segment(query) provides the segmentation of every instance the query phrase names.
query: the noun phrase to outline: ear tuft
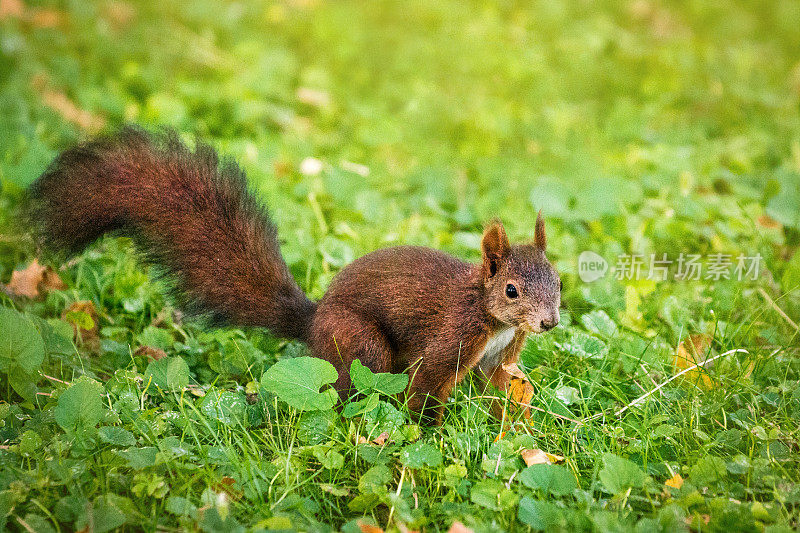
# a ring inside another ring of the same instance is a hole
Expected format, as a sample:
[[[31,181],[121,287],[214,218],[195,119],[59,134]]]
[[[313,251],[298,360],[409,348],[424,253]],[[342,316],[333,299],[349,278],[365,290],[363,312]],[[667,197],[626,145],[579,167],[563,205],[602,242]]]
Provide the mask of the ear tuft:
[[[547,241],[544,221],[541,215],[541,209],[537,215],[535,227],[534,238],[534,243],[536,247],[545,252]]]
[[[488,277],[492,276],[496,273],[498,260],[499,261],[507,257],[510,253],[510,244],[504,228],[500,221],[496,220],[485,230],[482,240],[482,249],[485,269]]]

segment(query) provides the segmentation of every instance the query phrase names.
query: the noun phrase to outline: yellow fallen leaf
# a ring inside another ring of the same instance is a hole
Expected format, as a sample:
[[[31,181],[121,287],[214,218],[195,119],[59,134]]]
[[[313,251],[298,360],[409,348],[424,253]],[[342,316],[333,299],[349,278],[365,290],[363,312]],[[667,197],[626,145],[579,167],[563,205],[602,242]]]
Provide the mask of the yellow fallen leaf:
[[[702,364],[706,360],[710,354],[710,349],[713,338],[706,334],[692,334],[682,341],[677,348],[674,360],[675,371],[678,372],[688,369],[698,364]],[[698,367],[687,372],[682,376],[682,380],[705,390],[711,390],[714,386],[714,382],[709,375],[707,371],[708,367]]]
[[[564,457],[546,452],[540,449],[526,449],[521,451],[521,456],[526,465],[530,466],[534,464],[556,464],[564,461]]]
[[[512,375],[509,383],[507,392],[510,400],[510,405],[517,404],[515,407],[522,409],[522,418],[526,419],[530,418],[530,408],[526,406],[530,404],[535,392],[531,383],[524,377],[520,378]]]
[[[664,485],[675,489],[680,489],[684,482],[683,478],[680,474],[676,473],[676,474],[666,481],[665,481]]]

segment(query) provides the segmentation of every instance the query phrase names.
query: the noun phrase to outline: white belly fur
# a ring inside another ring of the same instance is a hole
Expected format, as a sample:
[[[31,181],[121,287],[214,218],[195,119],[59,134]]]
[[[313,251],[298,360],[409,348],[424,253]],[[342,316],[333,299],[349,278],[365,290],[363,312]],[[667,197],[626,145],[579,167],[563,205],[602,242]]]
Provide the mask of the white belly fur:
[[[513,327],[507,327],[494,335],[487,341],[482,354],[479,360],[479,364],[480,368],[487,371],[497,366],[502,362],[500,356],[503,350],[513,339],[517,329]]]

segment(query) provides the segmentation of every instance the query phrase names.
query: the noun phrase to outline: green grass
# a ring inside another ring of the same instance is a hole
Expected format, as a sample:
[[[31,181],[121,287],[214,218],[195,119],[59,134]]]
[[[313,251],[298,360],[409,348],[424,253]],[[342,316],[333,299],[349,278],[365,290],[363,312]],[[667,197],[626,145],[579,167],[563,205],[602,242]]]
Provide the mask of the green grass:
[[[173,126],[192,139],[196,134],[238,160],[275,216],[290,269],[310,295],[318,299],[334,274],[355,257],[387,245],[422,243],[476,261],[482,223],[500,216],[514,240],[530,239],[537,209],[548,219],[549,255],[564,279],[562,323],[553,333],[529,340],[521,360],[536,388],[532,420],[503,430],[469,382],[455,392],[440,429],[416,427],[401,405],[379,393],[362,416],[330,409],[301,412],[273,394],[262,376],[276,361],[294,361],[306,351],[260,331],[214,330],[179,317],[124,240],[106,239],[67,265],[54,265],[68,287],[37,300],[0,296],[0,529],[50,531],[125,529],[231,531],[245,529],[355,530],[355,520],[370,520],[388,530],[446,531],[455,519],[478,531],[545,529],[616,530],[781,531],[800,527],[800,353],[796,323],[800,318],[800,7],[797,2],[417,2],[348,2],[224,3],[203,0],[182,3],[102,1],[25,5],[23,15],[0,14],[0,282],[35,258],[33,241],[15,221],[23,190],[60,150],[89,135],[82,124]],[[585,284],[577,275],[577,256],[588,249],[614,265],[620,254],[762,255],[763,264],[757,280],[604,280]],[[658,389],[675,374],[674,350],[690,334],[710,335],[709,358],[739,349]],[[525,468],[518,452],[534,447],[565,457],[559,467]],[[87,333],[73,341],[71,324],[94,325],[91,316],[70,306],[89,300],[97,310],[98,339]],[[300,164],[311,156],[324,163],[319,175],[303,175]],[[141,347],[161,348],[171,358],[152,363]],[[357,442],[390,433],[384,448]],[[686,479],[680,490],[663,486],[675,473]]]

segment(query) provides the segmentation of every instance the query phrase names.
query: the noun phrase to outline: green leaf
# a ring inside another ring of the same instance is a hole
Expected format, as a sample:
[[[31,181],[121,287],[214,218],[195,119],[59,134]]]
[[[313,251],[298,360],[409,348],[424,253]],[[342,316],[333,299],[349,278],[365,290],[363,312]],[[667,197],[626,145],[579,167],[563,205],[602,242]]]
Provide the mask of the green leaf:
[[[30,513],[25,515],[24,520],[25,525],[30,529],[28,530],[38,533],[54,533],[56,531],[48,520],[42,516]]]
[[[584,314],[579,318],[584,327],[591,332],[602,336],[608,338],[614,337],[618,333],[618,328],[616,324],[604,310],[594,310],[585,314]]]
[[[569,494],[577,488],[577,483],[573,474],[565,467],[558,465],[536,464],[530,466],[521,473],[519,477],[520,481],[529,488],[538,489],[544,492],[549,492],[557,496],[561,496]]]
[[[704,487],[724,478],[727,474],[727,469],[725,461],[719,457],[708,455],[697,461],[690,469],[690,480],[698,487]]]
[[[481,464],[482,469],[489,474],[503,478],[508,478],[516,472],[523,466],[518,453],[511,441],[501,439],[491,445],[488,450],[486,455]]]
[[[177,516],[188,516],[194,518],[197,512],[197,507],[190,501],[184,497],[176,496],[170,496],[165,503],[165,510],[170,513]]]
[[[323,468],[331,470],[336,470],[341,469],[344,465],[344,457],[336,451],[332,449],[327,449],[326,447],[318,446],[313,449],[313,456],[319,461]]]
[[[559,525],[562,521],[562,512],[559,507],[549,502],[537,500],[528,496],[524,496],[520,501],[517,515],[519,520],[525,524],[537,530],[545,530]]]
[[[405,390],[408,383],[408,374],[374,373],[357,359],[352,362],[350,372],[353,386],[361,393],[366,394],[377,391],[389,396],[400,393]]]
[[[161,328],[157,328],[153,326],[148,326],[138,335],[137,340],[141,345],[155,347],[166,351],[173,347],[174,340],[173,336],[166,330]]]
[[[366,424],[367,434],[377,436],[385,432],[389,434],[389,440],[395,440],[403,435],[403,426],[405,422],[405,418],[401,412],[391,404],[384,401],[380,401],[377,407],[364,415],[364,420]]]
[[[766,209],[768,215],[782,224],[796,229],[800,229],[800,209],[797,208],[800,203],[800,180],[795,172],[781,172],[781,191],[769,200]]]
[[[297,424],[298,438],[303,442],[309,444],[317,444],[328,439],[334,427],[337,416],[335,412],[331,410],[325,411],[309,411],[302,414]]]
[[[19,453],[25,456],[30,456],[40,449],[42,443],[42,439],[40,435],[34,431],[28,430],[21,435],[19,443]]]
[[[360,491],[365,494],[382,494],[386,492],[386,484],[393,478],[390,469],[383,464],[379,464],[372,467],[363,474],[359,480],[358,486]]]
[[[610,453],[604,453],[603,458],[604,466],[599,473],[599,479],[608,492],[614,494],[619,494],[624,492],[631,488],[639,488],[643,486],[647,477],[638,465],[628,460]]]
[[[652,436],[655,438],[667,437],[671,437],[681,432],[680,428],[676,426],[668,424],[662,424],[653,429]]]
[[[320,388],[337,380],[338,375],[333,365],[322,359],[304,356],[295,358],[280,360],[267,370],[261,378],[261,384],[267,390],[276,394],[278,398],[295,408],[302,411],[324,410],[331,409],[335,404],[338,398],[336,391],[330,388],[320,393]]]
[[[442,454],[437,448],[429,444],[417,442],[405,446],[401,451],[400,456],[400,462],[407,467],[413,469],[420,468],[426,465],[430,467],[438,467],[442,462]]]
[[[487,479],[478,482],[473,486],[470,495],[471,501],[476,504],[493,511],[503,511],[512,508],[518,502],[518,496],[504,485],[501,481],[494,479]]]
[[[93,504],[86,509],[84,516],[76,522],[76,529],[82,529],[87,528],[91,523],[91,529],[98,533],[104,533],[121,527],[126,521],[125,515],[110,498],[100,496],[94,500]]]
[[[103,442],[117,446],[126,447],[134,446],[136,442],[135,438],[131,432],[123,428],[114,426],[105,426],[100,428],[98,432],[100,438]]]
[[[158,450],[156,447],[142,447],[140,448],[129,448],[125,450],[119,450],[114,452],[119,456],[126,460],[129,466],[135,470],[140,470],[155,464]]]
[[[459,464],[452,464],[447,466],[444,470],[445,480],[445,484],[451,487],[455,487],[466,477],[468,472],[466,466]]]
[[[173,357],[166,357],[150,363],[145,372],[145,379],[151,378],[153,383],[163,390],[179,390],[188,386],[190,374],[188,364],[179,356]]]
[[[45,352],[45,346],[41,335],[32,320],[24,315],[10,308],[0,307],[0,345],[0,372],[10,373],[11,369],[16,366],[20,368],[27,374],[32,374],[38,370],[44,360]]]
[[[227,426],[233,426],[246,423],[246,397],[240,392],[222,391],[212,387],[200,401],[200,409],[203,414],[210,418]]]
[[[608,353],[608,348],[606,344],[598,338],[579,331],[573,331],[567,341],[555,344],[570,355],[581,358],[585,358],[600,359]]]
[[[54,419],[68,434],[95,427],[99,422],[103,414],[103,406],[101,396],[104,390],[99,383],[85,376],[81,377],[59,396],[54,412]]]
[[[354,402],[352,401],[347,404],[342,411],[342,415],[347,418],[351,418],[373,410],[378,406],[379,400],[379,393],[372,393],[365,398]]]

